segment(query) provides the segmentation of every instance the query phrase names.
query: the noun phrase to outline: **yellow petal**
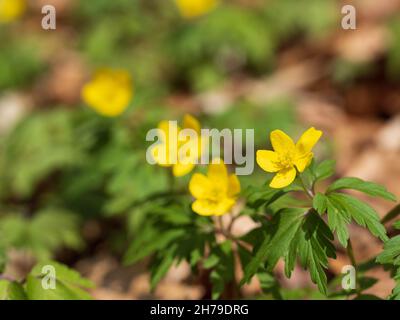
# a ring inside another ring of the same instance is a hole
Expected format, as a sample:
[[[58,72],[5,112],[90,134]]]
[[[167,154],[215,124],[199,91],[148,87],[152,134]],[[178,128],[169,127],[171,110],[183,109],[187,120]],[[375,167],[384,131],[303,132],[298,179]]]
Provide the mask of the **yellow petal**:
[[[208,194],[211,188],[211,185],[209,180],[205,175],[197,173],[195,173],[191,178],[189,185],[189,190],[193,197],[197,199],[204,199],[208,197]]]
[[[197,200],[193,202],[192,206],[192,210],[198,214],[204,216],[210,216],[214,214],[216,205],[215,203],[208,200],[206,200],[200,199],[202,200]]]
[[[323,133],[323,132],[312,127],[305,132],[303,134],[297,143],[296,146],[297,153],[299,157],[302,157],[307,154],[311,152],[316,143],[318,142],[321,137]]]
[[[233,197],[240,193],[241,189],[240,182],[238,178],[235,174],[231,174],[229,177],[228,186],[228,195],[229,197]]]
[[[84,86],[82,90],[82,98],[89,106],[102,115],[110,117],[114,117],[123,113],[129,105],[133,95],[132,85],[130,76],[128,72],[121,70],[101,69],[96,72],[91,81]]]
[[[25,11],[26,11],[26,7],[27,5],[25,0],[0,0],[0,23],[7,23],[15,20],[22,16]]]
[[[215,202],[217,201],[201,200],[196,200],[192,205],[192,210],[198,214],[204,216],[210,216],[214,215],[219,216],[229,212],[235,203],[235,199],[229,198],[224,198],[226,199],[221,199],[221,201]]]
[[[165,143],[161,143],[154,146],[151,151],[152,156],[155,162],[159,165],[165,167],[170,167],[171,165],[168,155],[168,149],[166,144]]]
[[[300,158],[298,158],[295,160],[295,164],[299,172],[304,172],[306,168],[310,165],[313,158],[313,153],[311,152],[307,154]]]
[[[218,216],[223,215],[229,212],[232,208],[236,202],[237,201],[233,198],[226,198],[220,201],[219,201],[215,209],[215,215]]]
[[[176,2],[182,16],[189,19],[190,18],[194,18],[205,14],[211,10],[217,5],[218,1],[219,0],[176,0]]]
[[[191,163],[196,165],[196,161],[199,157],[199,147],[198,145],[199,141],[196,137],[195,139],[191,139],[184,142],[179,145],[178,156],[178,162],[186,164]]]
[[[283,169],[277,173],[271,182],[270,187],[273,188],[278,189],[286,187],[290,185],[295,180],[296,176],[296,171],[294,167]]]
[[[273,151],[267,150],[258,150],[256,154],[256,159],[257,163],[264,171],[271,172],[276,172],[280,170],[281,168],[279,165],[279,157],[277,153]]]
[[[168,141],[169,137],[169,132],[170,130],[169,125],[169,121],[165,120],[161,121],[158,125],[158,129],[162,131],[164,133],[165,141]]]
[[[184,163],[178,163],[173,165],[173,175],[176,177],[180,177],[185,175],[189,173],[194,169],[195,165],[196,164],[191,163],[187,163],[183,164]]]
[[[212,183],[217,183],[221,185],[228,185],[228,174],[227,169],[225,165],[221,159],[215,159],[208,167],[208,174],[207,174]]]
[[[276,130],[272,132],[271,131],[270,140],[271,138],[271,143],[275,151],[279,154],[283,154],[294,153],[296,149],[295,150],[295,145],[293,141],[287,134],[280,130]]]
[[[183,128],[188,129],[193,129],[199,136],[200,134],[201,127],[198,120],[192,116],[188,114],[186,114],[183,119]]]

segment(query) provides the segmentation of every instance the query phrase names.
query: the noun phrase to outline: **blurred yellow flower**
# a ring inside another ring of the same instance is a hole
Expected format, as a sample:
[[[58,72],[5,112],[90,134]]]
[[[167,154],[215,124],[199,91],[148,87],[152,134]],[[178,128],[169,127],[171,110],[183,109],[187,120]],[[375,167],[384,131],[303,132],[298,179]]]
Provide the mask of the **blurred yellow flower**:
[[[15,20],[22,16],[26,9],[26,0],[0,0],[0,23],[7,23]]]
[[[192,171],[196,164],[196,161],[200,158],[205,147],[207,145],[206,140],[201,138],[201,129],[199,121],[192,116],[187,114],[183,119],[183,129],[179,126],[170,126],[170,121],[161,121],[157,128],[163,132],[164,140],[154,148],[152,150],[152,155],[157,164],[166,167],[172,167],[173,175],[177,177],[183,176]],[[195,137],[185,137],[185,139],[177,139],[184,129],[192,129],[195,133]]]
[[[207,176],[196,172],[192,177],[189,184],[189,189],[192,196],[196,199],[192,205],[193,211],[202,216],[219,216],[229,212],[237,200],[237,196],[240,192],[240,182],[235,174],[228,175],[227,168],[220,158],[212,162],[209,166]]]
[[[91,81],[84,85],[81,93],[84,102],[101,115],[109,117],[114,117],[123,113],[129,105],[133,95],[132,80],[130,74],[123,70],[101,69],[96,72]]]
[[[274,151],[266,150],[258,150],[256,156],[258,165],[265,171],[273,173],[277,173],[271,182],[270,187],[278,189],[288,186],[295,180],[297,173],[296,168],[301,174],[310,164],[313,157],[312,149],[319,140],[323,133],[315,128],[310,128],[304,133],[296,144],[293,141],[290,137],[280,130],[276,130],[272,132],[270,138]]]
[[[197,17],[205,14],[214,9],[219,2],[218,0],[176,0],[176,2],[182,16],[189,19]]]

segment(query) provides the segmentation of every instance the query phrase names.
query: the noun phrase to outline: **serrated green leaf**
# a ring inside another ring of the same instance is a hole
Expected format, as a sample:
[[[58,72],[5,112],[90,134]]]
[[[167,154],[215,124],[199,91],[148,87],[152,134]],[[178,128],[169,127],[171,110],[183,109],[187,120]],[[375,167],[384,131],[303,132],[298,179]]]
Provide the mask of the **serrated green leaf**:
[[[263,206],[267,206],[271,204],[287,193],[282,190],[273,189],[268,186],[260,187],[262,188],[250,186],[245,192],[246,197],[247,201],[247,205],[252,208],[257,209]]]
[[[345,189],[351,189],[359,191],[371,196],[380,197],[392,201],[396,201],[396,196],[386,190],[386,188],[378,184],[371,182],[367,182],[362,180],[358,178],[343,178],[336,181],[328,188],[327,193],[330,193],[334,191]]]
[[[94,287],[93,283],[87,279],[83,278],[78,272],[58,263],[54,261],[49,261],[40,263],[35,266],[27,277],[26,286],[26,292],[29,300],[87,300],[91,299],[90,293],[83,289]],[[55,288],[45,288],[42,282],[47,280],[55,281]],[[48,271],[50,270],[43,268],[48,266],[54,268],[54,275]]]
[[[336,232],[339,242],[346,248],[348,244],[349,234],[348,228],[348,224],[350,224],[351,220],[351,215],[341,203],[335,199],[328,196],[326,197],[328,217],[328,225],[332,232]]]
[[[55,271],[56,280],[61,281],[67,284],[75,286],[79,286],[85,288],[91,288],[95,285],[91,281],[87,279],[82,277],[78,272],[66,266],[55,261],[47,261],[39,263],[31,270],[30,275],[38,278],[41,278],[47,274],[43,273],[44,267],[49,266],[53,267]]]
[[[327,209],[327,201],[326,196],[320,193],[317,193],[313,199],[313,207],[320,215],[324,214]]]
[[[150,229],[143,232],[143,236],[139,239],[134,239],[134,241],[128,249],[125,255],[124,260],[124,264],[132,264],[154,253],[159,250],[166,248],[171,242],[180,237],[184,235],[186,231],[183,229],[179,229],[171,230],[160,233],[156,230]]]
[[[155,260],[157,261],[153,263],[151,267],[151,275],[150,279],[151,290],[154,290],[158,284],[168,271],[174,262],[175,258],[174,257],[174,251],[176,250],[176,246],[173,246],[168,249],[166,253],[161,256],[163,257]]]
[[[283,256],[287,251],[292,240],[302,222],[302,218],[305,213],[303,209],[283,209],[274,216],[270,230],[266,230],[266,237],[255,253],[253,258],[246,267],[244,271],[244,277],[241,282],[242,284],[248,282],[258,271],[264,262],[268,260],[267,262],[269,269],[273,269],[279,258]]]
[[[80,222],[77,216],[64,210],[56,209],[46,209],[36,213],[37,214],[30,219],[17,214],[10,214],[3,217],[0,220],[0,246],[21,248],[32,252],[34,256],[41,260],[46,260],[50,258],[55,251],[64,247],[75,249],[81,249],[83,244],[79,230]]]
[[[78,287],[70,286],[61,282],[57,282],[55,289],[44,289],[42,285],[42,280],[34,276],[28,275],[26,282],[26,288],[27,296],[29,300],[92,300],[91,296],[85,291]]]
[[[321,217],[314,212],[310,211],[303,221],[302,225],[298,230],[290,245],[289,251],[285,256],[285,262],[289,265],[285,267],[285,272],[289,277],[294,267],[294,262],[296,254],[298,253],[302,266],[310,271],[311,278],[314,283],[316,283],[319,289],[323,294],[327,295],[327,277],[324,270],[328,267],[328,257],[332,258],[336,258],[335,249],[331,241],[333,240],[333,236],[329,228],[321,218]]]
[[[233,254],[232,249],[232,245],[231,241],[227,240],[219,245],[212,250],[214,254],[218,255],[220,263],[217,264],[214,269],[211,273],[210,278],[212,285],[212,299],[218,299],[221,295],[225,289],[225,285],[233,281],[234,281],[234,267],[235,263]]]
[[[373,208],[357,199],[351,196],[345,194],[337,193],[330,193],[329,196],[330,202],[334,201],[337,205],[335,206],[341,206],[337,209],[343,213],[346,212],[351,215],[352,219],[354,219],[356,223],[364,227],[367,227],[374,236],[379,237],[383,242],[388,240],[385,227],[381,223],[379,217],[377,213]]]
[[[400,235],[399,235],[392,238],[384,244],[384,251],[378,256],[376,260],[378,263],[385,264],[392,264],[398,266],[400,266]]]

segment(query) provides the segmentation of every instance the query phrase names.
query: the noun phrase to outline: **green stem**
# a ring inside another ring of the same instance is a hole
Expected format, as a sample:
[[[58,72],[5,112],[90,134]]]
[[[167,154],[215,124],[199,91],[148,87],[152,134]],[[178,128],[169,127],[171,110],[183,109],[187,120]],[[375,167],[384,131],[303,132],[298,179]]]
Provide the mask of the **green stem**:
[[[387,213],[381,220],[382,224],[384,224],[389,221],[395,218],[399,215],[400,215],[400,204],[399,204]]]
[[[357,265],[355,258],[353,249],[351,240],[349,238],[348,242],[347,251],[348,258],[349,257],[352,264],[356,269]]]
[[[346,249],[347,249],[347,254],[350,259],[351,263],[355,269],[356,271],[356,286],[355,290],[356,290],[358,296],[361,293],[358,284],[357,266],[357,263],[354,254],[354,252],[351,240],[349,238],[348,243],[348,245]]]
[[[300,173],[298,176],[302,186],[307,196],[308,196],[312,201],[315,195],[314,192],[310,189],[307,188],[303,179]]]

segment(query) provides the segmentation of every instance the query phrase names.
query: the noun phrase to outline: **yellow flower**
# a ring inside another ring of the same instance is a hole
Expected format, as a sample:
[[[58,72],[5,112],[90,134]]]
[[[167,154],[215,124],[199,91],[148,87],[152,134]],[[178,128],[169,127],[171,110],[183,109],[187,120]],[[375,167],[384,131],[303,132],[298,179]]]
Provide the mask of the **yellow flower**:
[[[0,0],[0,23],[7,23],[15,20],[22,16],[26,9],[26,1],[24,0]]]
[[[217,0],[175,0],[182,16],[189,19],[204,15],[216,7],[219,1]]]
[[[206,140],[201,138],[201,129],[199,121],[191,115],[185,115],[183,119],[183,129],[182,128],[178,126],[170,126],[170,121],[161,121],[157,128],[163,132],[165,140],[162,141],[152,149],[152,155],[157,164],[166,167],[172,167],[172,172],[175,177],[180,177],[185,175],[192,171],[196,164],[196,161],[200,158],[205,147],[207,145]],[[192,129],[195,133],[195,137],[187,137],[184,139],[177,139],[184,128],[185,129]]]
[[[270,187],[278,189],[288,186],[296,179],[297,171],[301,173],[310,165],[313,157],[312,149],[319,140],[323,133],[320,131],[312,127],[304,133],[296,144],[293,141],[290,137],[280,130],[276,130],[272,132],[270,137],[273,148],[276,151],[264,150],[258,150],[256,156],[258,165],[264,170],[268,172],[277,173],[271,182]]]
[[[195,173],[190,180],[189,187],[190,192],[196,199],[192,205],[193,211],[202,216],[219,216],[229,212],[237,200],[237,196],[240,192],[240,182],[235,174],[228,175],[227,169],[222,160],[218,159],[209,165],[207,176],[199,173]]]
[[[101,69],[96,72],[91,81],[84,85],[82,92],[82,97],[85,103],[101,115],[109,117],[114,117],[123,113],[129,105],[133,95],[132,80],[130,74],[123,70]]]

